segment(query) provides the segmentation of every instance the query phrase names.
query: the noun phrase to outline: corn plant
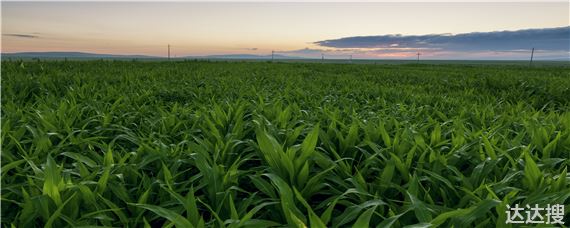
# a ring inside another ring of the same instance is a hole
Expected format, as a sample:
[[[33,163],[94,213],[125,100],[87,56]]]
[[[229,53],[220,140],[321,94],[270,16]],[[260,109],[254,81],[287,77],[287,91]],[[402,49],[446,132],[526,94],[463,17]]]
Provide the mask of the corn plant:
[[[536,66],[532,68],[504,65],[390,65],[187,61],[153,62],[95,60],[91,61],[2,61],[1,140],[1,223],[3,227],[286,227],[495,227],[512,227],[505,222],[507,206],[517,204],[563,204],[570,207],[570,69],[566,66]],[[570,218],[569,209],[564,218]]]

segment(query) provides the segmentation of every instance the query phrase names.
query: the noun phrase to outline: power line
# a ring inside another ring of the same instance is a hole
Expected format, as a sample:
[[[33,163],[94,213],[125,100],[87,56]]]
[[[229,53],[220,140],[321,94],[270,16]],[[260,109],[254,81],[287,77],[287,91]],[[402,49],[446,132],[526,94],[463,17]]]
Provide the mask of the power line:
[[[534,51],[534,47],[533,47],[531,53],[531,55],[530,59],[529,66],[530,68],[532,66],[533,58]]]
[[[415,55],[417,55],[417,62],[419,65],[419,61],[421,53],[419,52]]]

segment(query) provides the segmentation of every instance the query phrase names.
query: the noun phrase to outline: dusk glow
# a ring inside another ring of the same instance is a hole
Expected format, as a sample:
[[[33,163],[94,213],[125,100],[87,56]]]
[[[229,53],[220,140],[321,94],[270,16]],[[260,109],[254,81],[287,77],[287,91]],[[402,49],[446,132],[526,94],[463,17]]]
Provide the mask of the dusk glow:
[[[480,49],[464,50],[447,49],[444,45],[423,46],[418,43],[412,46],[395,43],[384,43],[382,47],[330,45],[323,41],[347,41],[352,37],[388,37],[398,34],[403,37],[436,34],[450,34],[489,33],[497,31],[517,31],[529,29],[547,29],[556,28],[569,31],[569,2],[521,3],[512,2],[494,3],[395,3],[389,2],[347,3],[235,3],[171,2],[167,3],[139,2],[123,3],[107,2],[2,2],[2,53],[57,51],[70,51],[115,54],[137,54],[165,56],[167,44],[172,45],[173,56],[195,56],[225,54],[247,54],[268,55],[273,50],[280,54],[300,57],[319,58],[323,54],[330,58],[345,58],[351,54],[356,58],[413,58],[419,50],[425,58],[444,59],[513,59],[526,58],[531,47],[525,44],[515,49],[496,49],[494,45],[487,44]],[[537,43],[537,58],[563,58],[569,55],[568,45],[555,48],[541,48],[542,43]]]

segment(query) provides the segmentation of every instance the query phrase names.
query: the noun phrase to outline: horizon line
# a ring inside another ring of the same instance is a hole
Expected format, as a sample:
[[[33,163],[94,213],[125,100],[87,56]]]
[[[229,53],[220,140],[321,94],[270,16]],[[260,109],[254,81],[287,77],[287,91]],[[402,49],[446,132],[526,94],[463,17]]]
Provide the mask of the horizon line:
[[[127,60],[138,59],[162,59],[166,60],[171,59],[209,59],[242,60],[271,60],[271,54],[266,55],[250,54],[223,54],[201,55],[189,55],[172,57],[141,54],[116,54],[100,53],[76,51],[51,51],[39,52],[35,51],[15,52],[10,52],[6,53],[0,51],[1,58],[16,59],[59,59],[63,58],[68,59],[123,59]],[[502,59],[482,58],[478,59],[450,58],[427,58],[421,59],[418,61],[501,61],[514,61],[527,62],[530,60],[530,56],[529,59]],[[412,58],[347,58],[343,58],[336,57],[332,58],[325,58],[324,61],[347,61],[356,60],[371,61],[375,60],[386,61],[411,61],[415,62],[419,60]],[[275,58],[275,60],[296,60],[300,61],[307,60],[314,60],[323,61],[323,58],[304,57],[283,55],[279,54],[280,58]],[[74,54],[79,54],[96,55],[94,56],[33,56],[34,53],[40,55],[45,53],[61,54],[65,53]],[[570,56],[564,58],[538,59],[534,58],[533,61],[549,61],[570,62]],[[234,56],[251,56],[264,57],[262,58],[247,58],[231,57]],[[19,54],[27,54],[30,56],[4,56],[7,55],[17,55]]]

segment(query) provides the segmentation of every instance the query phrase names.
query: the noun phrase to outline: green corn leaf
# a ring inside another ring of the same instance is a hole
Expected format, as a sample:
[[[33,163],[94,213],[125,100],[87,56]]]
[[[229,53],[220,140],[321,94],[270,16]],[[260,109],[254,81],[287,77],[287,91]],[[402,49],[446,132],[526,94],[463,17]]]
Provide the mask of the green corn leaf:
[[[306,201],[300,193],[294,188],[293,188],[295,195],[298,201],[302,203],[305,207],[309,213],[309,221],[310,227],[326,228],[324,227],[326,227],[325,223],[321,220],[321,218],[317,216],[311,207]]]
[[[276,204],[276,202],[267,202],[256,206],[249,211],[241,218],[239,223],[237,226],[237,227],[241,227],[249,223],[251,223],[250,222],[255,214],[265,207],[268,206]]]
[[[421,223],[426,223],[431,221],[432,219],[431,213],[429,209],[426,206],[424,202],[420,201],[417,197],[413,195],[408,192],[406,192],[411,204],[412,208],[414,208],[414,211],[417,218]]]
[[[300,210],[296,207],[294,199],[293,192],[286,182],[281,179],[280,177],[273,174],[263,174],[268,177],[269,177],[273,185],[275,186],[279,193],[283,212],[289,224],[298,224],[298,220],[303,222],[305,219]]]
[[[384,144],[388,147],[392,147],[392,144],[391,139],[388,133],[385,128],[383,123],[381,122],[378,126],[378,130],[379,130],[383,140]]]
[[[433,226],[441,226],[447,219],[452,219],[457,221],[457,225],[464,226],[469,226],[473,222],[480,218],[484,218],[485,214],[489,213],[490,209],[494,207],[500,203],[500,201],[490,199],[486,199],[469,208],[463,209],[456,209],[452,211],[446,212],[439,215],[430,222]]]
[[[153,212],[154,213],[164,218],[173,223],[178,227],[186,227],[193,228],[194,226],[191,222],[186,219],[179,214],[171,210],[166,209],[158,206],[145,204],[133,204],[131,203],[130,205],[136,206]]]
[[[46,166],[44,173],[45,177],[44,176],[43,193],[44,195],[48,195],[56,204],[58,207],[62,204],[59,185],[61,180],[61,170],[60,170],[52,157],[48,155]]]
[[[528,148],[524,150],[525,165],[524,169],[525,179],[530,189],[534,190],[538,188],[541,180],[542,178],[542,174],[540,170],[535,162],[531,156],[529,151]]]
[[[373,206],[360,215],[354,224],[353,227],[369,227],[369,225],[371,218],[373,214],[376,209],[376,206]]]
[[[60,205],[58,205],[58,208],[53,212],[48,220],[45,225],[46,228],[51,228],[56,220],[56,219],[61,218],[62,218],[62,211],[67,204],[73,199],[77,193],[72,194],[67,200]]]
[[[173,188],[174,183],[173,181],[173,177],[168,167],[163,163],[162,164],[162,169],[165,183],[171,191]]]

